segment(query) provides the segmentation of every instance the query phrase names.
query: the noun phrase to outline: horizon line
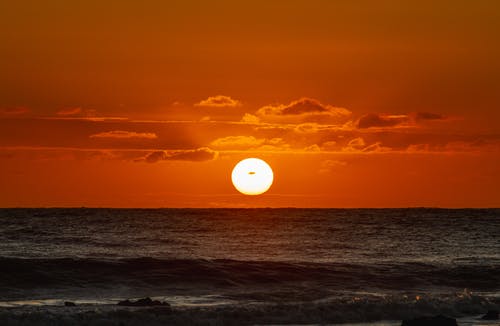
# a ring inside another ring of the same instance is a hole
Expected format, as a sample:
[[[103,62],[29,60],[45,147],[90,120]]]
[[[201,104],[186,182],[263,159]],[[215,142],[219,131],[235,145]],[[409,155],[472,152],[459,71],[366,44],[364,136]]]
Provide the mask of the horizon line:
[[[128,207],[106,206],[13,206],[9,207],[0,207],[0,209],[118,209],[124,210],[131,209],[129,210],[138,209],[150,210],[159,209],[198,209],[202,210],[211,209],[277,209],[314,209],[347,210],[353,210],[360,209],[373,210],[396,209],[433,209],[456,210],[472,210],[495,209],[500,209],[500,207],[457,207],[435,206],[411,206],[389,207],[310,207],[288,206],[278,206],[272,207],[268,206],[248,207],[238,207],[234,206],[222,207],[157,207],[150,206],[144,207]]]

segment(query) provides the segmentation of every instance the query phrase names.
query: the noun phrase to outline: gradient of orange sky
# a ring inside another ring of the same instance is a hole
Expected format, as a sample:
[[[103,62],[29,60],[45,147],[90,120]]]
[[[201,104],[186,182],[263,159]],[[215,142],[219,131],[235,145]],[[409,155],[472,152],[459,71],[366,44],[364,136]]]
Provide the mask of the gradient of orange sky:
[[[500,207],[500,58],[500,4],[495,1],[291,1],[94,1],[2,1],[0,9],[0,206],[222,207],[298,206],[303,207],[398,207],[407,206]],[[244,157],[261,157],[273,167],[276,181],[266,194],[254,197],[239,195],[230,182],[231,168]]]

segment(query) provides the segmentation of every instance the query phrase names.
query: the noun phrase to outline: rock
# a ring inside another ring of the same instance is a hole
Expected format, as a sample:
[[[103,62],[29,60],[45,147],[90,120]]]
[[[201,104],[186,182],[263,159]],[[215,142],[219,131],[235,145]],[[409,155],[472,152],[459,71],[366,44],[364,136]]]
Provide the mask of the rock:
[[[77,305],[73,302],[69,301],[65,301],[64,304],[64,306],[69,307],[74,307]]]
[[[490,310],[482,317],[480,318],[483,320],[498,320],[499,318],[499,311],[494,310]]]
[[[457,326],[457,324],[456,319],[448,317],[441,315],[436,315],[438,316],[425,317],[421,317],[410,319],[406,319],[402,321],[402,326]]]
[[[140,307],[153,306],[165,306],[170,307],[170,304],[166,302],[162,302],[157,300],[152,300],[151,298],[147,297],[146,298],[142,298],[135,301],[128,300],[119,301],[117,305],[124,306]]]
[[[119,301],[117,304],[117,305],[124,306],[132,306],[133,304],[130,300],[126,299],[128,300]]]

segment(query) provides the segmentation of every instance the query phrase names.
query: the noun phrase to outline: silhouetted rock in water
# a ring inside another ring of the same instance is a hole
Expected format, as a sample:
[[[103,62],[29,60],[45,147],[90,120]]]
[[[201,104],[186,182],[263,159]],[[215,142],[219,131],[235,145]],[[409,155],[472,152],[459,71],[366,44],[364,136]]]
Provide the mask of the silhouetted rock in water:
[[[69,307],[73,307],[77,305],[73,302],[69,301],[65,301],[64,304],[64,306]]]
[[[440,315],[436,315],[438,316],[426,317],[421,317],[410,319],[403,320],[402,325],[403,326],[457,326],[457,324],[456,319]]]
[[[498,320],[499,318],[499,311],[494,310],[490,310],[482,317],[480,318],[483,320]]]
[[[137,301],[125,300],[118,302],[118,305],[123,306],[143,307],[150,306],[161,306],[170,307],[170,304],[166,302],[162,302],[157,300],[152,300],[151,298],[147,297],[146,298],[138,299]]]

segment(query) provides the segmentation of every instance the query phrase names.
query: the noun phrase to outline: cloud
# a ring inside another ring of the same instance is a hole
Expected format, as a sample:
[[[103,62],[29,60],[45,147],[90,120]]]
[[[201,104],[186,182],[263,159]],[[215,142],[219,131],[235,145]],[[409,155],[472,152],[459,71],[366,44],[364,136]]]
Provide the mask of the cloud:
[[[82,109],[78,107],[76,108],[66,108],[58,111],[56,114],[62,116],[70,116],[79,115],[82,113]]]
[[[370,113],[363,116],[358,120],[357,124],[358,128],[364,129],[362,128],[383,127],[391,127],[398,126],[403,124],[407,124],[410,120],[408,115],[390,115],[374,113]]]
[[[382,146],[381,142],[376,142],[372,144],[368,145],[366,143],[364,139],[360,137],[358,137],[349,141],[346,146],[342,148],[342,152],[355,153],[361,153],[384,152],[388,152],[392,150],[392,149],[388,147]]]
[[[125,121],[130,119],[125,117],[97,116],[60,116],[56,117],[43,117],[39,119],[46,120],[56,120],[67,121],[71,120],[90,121],[94,122],[115,121]]]
[[[159,137],[154,133],[142,133],[127,131],[116,130],[114,131],[110,131],[93,134],[88,137],[93,138],[104,138],[125,139],[137,138],[146,139],[155,139]]]
[[[347,154],[378,153],[394,151],[394,148],[387,146],[383,146],[381,141],[373,141],[367,142],[363,137],[357,137],[350,140],[343,144],[340,144],[332,140],[319,143],[311,142],[303,139],[289,143],[290,139],[286,139],[278,137],[272,138],[257,138],[253,136],[229,136],[216,139],[210,143],[210,147],[222,151],[228,151],[271,152],[306,153],[323,153],[327,154],[338,153]]]
[[[326,141],[321,144],[321,149],[325,151],[333,151],[337,149],[338,148],[337,143],[336,141]]]
[[[358,137],[349,141],[347,145],[343,150],[346,151],[355,151],[359,150],[364,147],[366,146],[366,144],[363,138],[359,137]]]
[[[320,132],[335,132],[348,131],[353,130],[349,123],[341,125],[335,125],[323,124],[307,122],[308,123],[295,124],[288,126],[295,132],[299,134],[312,134]]]
[[[245,113],[241,120],[241,122],[247,123],[256,124],[260,122],[260,119],[256,116],[252,114],[246,113]]]
[[[65,108],[60,110],[56,113],[58,116],[67,117],[94,117],[96,114],[96,110],[90,109],[83,109],[79,107],[75,107],[71,108]]]
[[[274,132],[279,133],[292,132],[302,137],[307,136],[305,135],[316,136],[313,134],[322,133],[340,133],[353,131],[355,129],[350,121],[343,124],[324,124],[315,122],[293,123],[262,123],[252,128],[256,131]]]
[[[391,152],[393,149],[384,145],[383,147],[381,142],[377,142],[372,144],[371,144],[362,149],[362,152],[369,153],[375,152],[379,153],[384,152]]]
[[[414,118],[416,121],[425,120],[444,120],[448,119],[444,116],[440,114],[427,112],[418,112],[414,114]]]
[[[419,144],[412,144],[407,147],[406,150],[407,153],[473,153],[496,152],[500,151],[500,140],[492,140],[488,141],[482,140],[475,140],[473,141],[450,141],[446,143],[442,144],[429,144],[425,143]]]
[[[195,104],[195,106],[217,107],[235,107],[240,106],[242,105],[240,101],[230,98],[232,97],[221,95],[218,95],[209,97],[205,100],[200,101],[200,102]]]
[[[215,148],[225,150],[245,150],[249,149],[265,151],[279,151],[288,149],[291,147],[281,138],[273,138],[269,139],[263,138],[257,138],[253,136],[229,136],[225,137],[219,138],[211,142],[210,145]]]
[[[336,169],[347,165],[347,162],[343,161],[335,160],[325,160],[321,162],[321,164],[320,168],[318,172],[322,174],[325,174],[330,173]]]
[[[161,161],[192,161],[194,162],[209,161],[217,159],[218,155],[218,152],[206,147],[196,149],[190,150],[160,151],[155,151],[149,154],[142,159],[137,160],[140,161],[145,161],[149,163],[155,163]]]
[[[304,148],[304,151],[309,152],[320,152],[321,150],[321,148],[316,144],[312,144],[314,145],[310,145]]]
[[[99,116],[96,110],[92,109],[83,109],[79,107],[71,107],[69,108],[65,108],[60,110],[56,112],[56,116],[48,117],[42,117],[42,119],[51,120],[82,120],[98,122],[105,121],[116,120],[114,121],[123,120],[129,120],[125,117],[105,116]]]
[[[351,115],[350,111],[346,109],[323,104],[317,100],[305,97],[292,102],[287,105],[271,105],[265,106],[256,111],[256,116],[258,117],[263,121],[290,123],[317,122],[322,123],[333,122],[337,123],[344,120]]]
[[[269,152],[277,152],[290,151],[292,150],[290,145],[283,141],[283,139],[279,138],[274,138],[270,140],[270,141],[263,145],[255,149],[256,151]]]
[[[31,111],[30,109],[23,107],[15,107],[17,108],[4,109],[0,109],[0,116],[4,116],[8,117],[24,115],[30,113]]]
[[[441,114],[426,112],[417,112],[401,115],[396,115],[376,113],[370,113],[363,116],[357,121],[357,127],[361,129],[368,128],[378,127],[378,128],[401,127],[407,127],[411,126],[415,127],[419,122],[428,121],[438,121],[447,120],[447,118]]]
[[[253,136],[228,136],[226,137],[216,139],[210,143],[210,145],[217,148],[232,149],[237,149],[254,147],[262,145],[267,141],[264,139],[258,139]]]
[[[0,152],[8,155],[7,157],[14,159],[31,160],[41,160],[43,161],[54,160],[131,160],[138,157],[144,151],[136,150],[110,149],[88,148],[56,147],[34,146],[15,146],[11,147],[0,147]]]
[[[319,131],[320,129],[320,125],[316,123],[305,123],[297,125],[296,126],[294,129],[295,132],[306,134],[311,133],[315,133]]]

